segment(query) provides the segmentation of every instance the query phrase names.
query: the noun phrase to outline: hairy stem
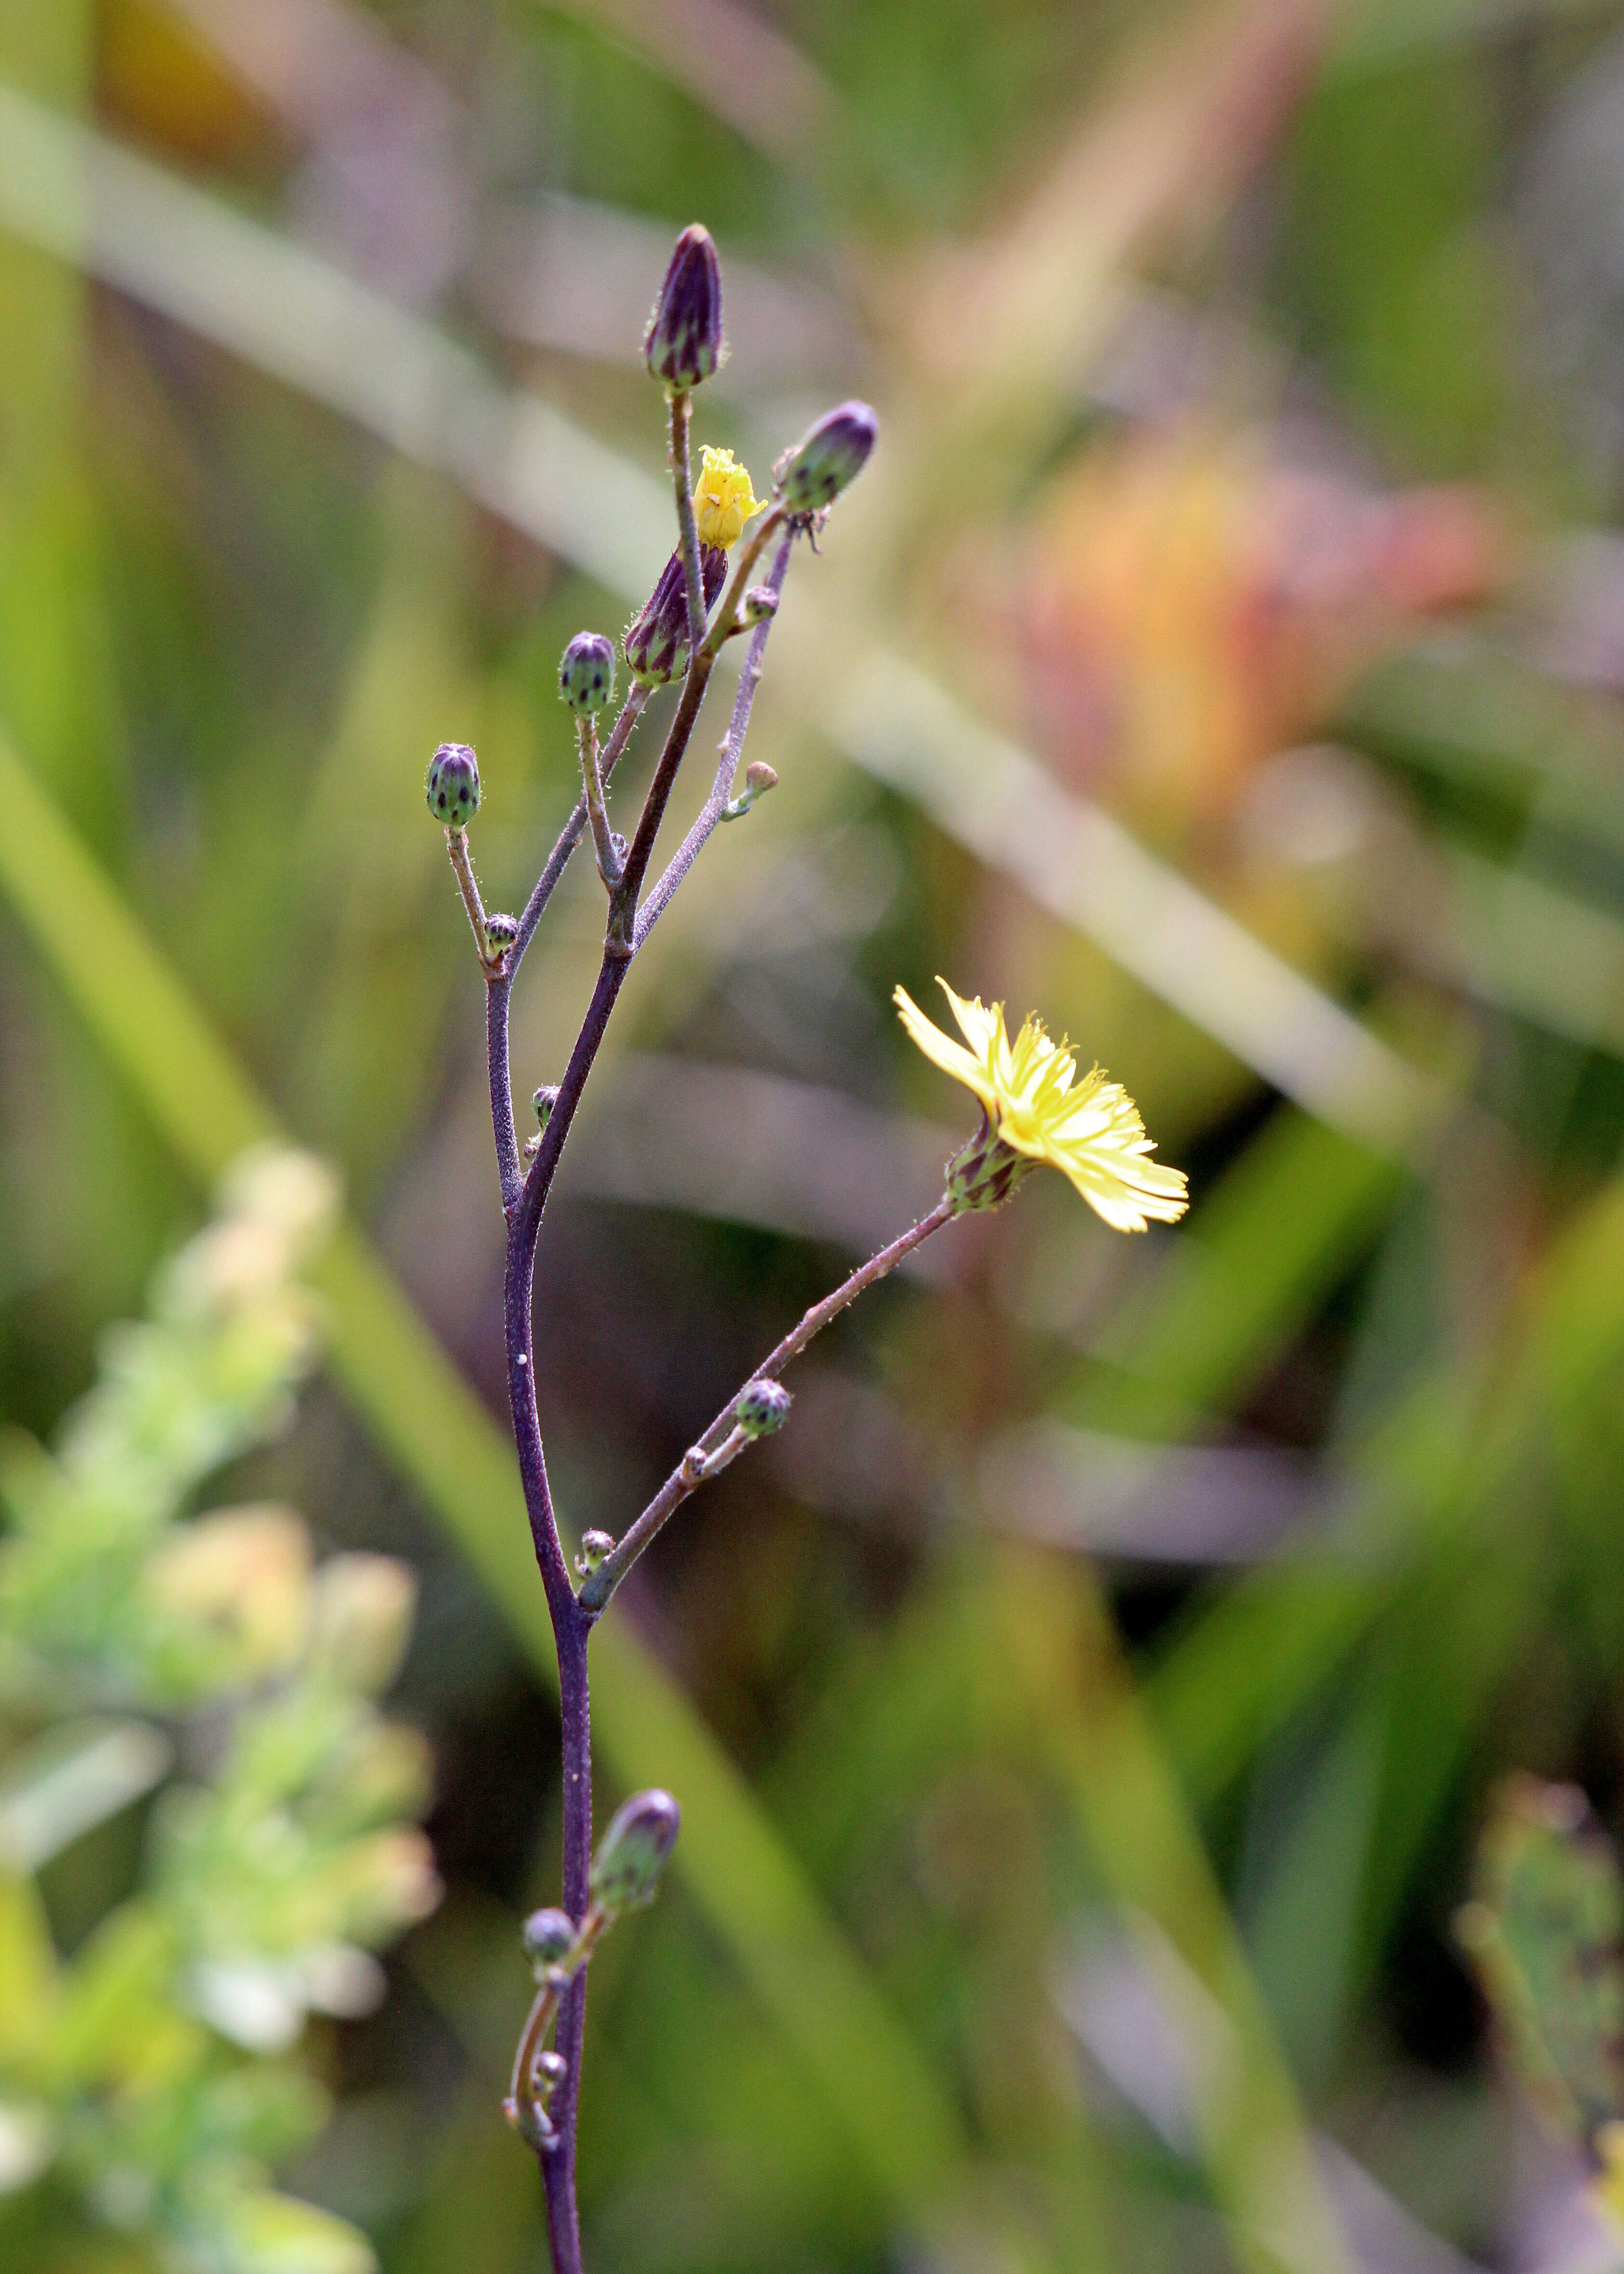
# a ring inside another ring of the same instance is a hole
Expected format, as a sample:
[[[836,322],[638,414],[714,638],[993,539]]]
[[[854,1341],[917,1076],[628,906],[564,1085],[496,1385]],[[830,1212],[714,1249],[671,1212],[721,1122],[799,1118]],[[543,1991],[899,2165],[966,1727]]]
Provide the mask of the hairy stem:
[[[446,833],[447,852],[470,924],[480,960],[488,969],[492,962],[481,898],[473,869],[465,830],[447,828]]]
[[[670,452],[685,580],[689,656],[697,656],[704,638],[706,612],[703,596],[699,541],[693,502],[690,462],[691,397],[685,389],[670,395]]]
[[[583,792],[593,837],[598,870],[606,888],[613,892],[619,879],[619,857],[614,847],[605,796],[595,722],[584,717],[577,724],[578,754],[583,773]]]
[[[681,1503],[725,1463],[713,1458],[726,1447],[731,1455],[743,1449],[744,1438],[734,1446],[737,1397],[735,1392],[605,1561],[585,1579],[579,1596],[582,1608],[599,1615],[626,1574]],[[748,1379],[776,1379],[780,1373],[838,1313],[951,1220],[957,1212],[952,1200],[945,1194],[933,1210],[863,1264],[828,1297],[810,1308]]]
[[[591,1618],[573,1603],[569,1620],[554,1627],[559,1655],[563,1765],[563,1905],[578,1927],[585,1925],[589,1910],[591,1850],[590,1727],[587,1654]],[[575,1969],[560,1996],[555,2045],[566,2066],[554,2094],[551,2114],[558,2142],[542,2158],[555,2274],[581,2274],[582,2266],[575,2181],[576,2135],[588,1972],[584,1964]]]
[[[773,619],[770,614],[756,627],[748,649],[729,727],[719,747],[718,767],[706,803],[639,911],[634,932],[634,945],[640,947],[722,818],[732,792]],[[781,591],[793,547],[793,532],[785,532],[765,583],[776,595]]]

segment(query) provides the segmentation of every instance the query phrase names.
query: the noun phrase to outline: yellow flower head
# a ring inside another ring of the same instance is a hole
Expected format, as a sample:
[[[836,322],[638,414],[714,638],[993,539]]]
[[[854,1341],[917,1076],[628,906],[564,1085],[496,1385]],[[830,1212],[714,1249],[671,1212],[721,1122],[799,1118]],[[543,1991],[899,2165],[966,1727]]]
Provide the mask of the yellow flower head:
[[[755,498],[748,469],[736,463],[731,449],[703,447],[703,470],[693,496],[697,531],[701,544],[726,550],[737,541],[748,519],[759,509],[762,502]]]
[[[1142,1231],[1150,1219],[1175,1222],[1187,1208],[1185,1175],[1145,1157],[1154,1149],[1136,1106],[1121,1086],[1106,1080],[1097,1066],[1076,1083],[1076,1061],[1064,1046],[1051,1040],[1035,1017],[1028,1017],[1011,1043],[1006,1032],[1004,1007],[964,1001],[938,979],[968,1047],[957,1043],[927,1020],[899,985],[894,997],[908,1035],[931,1061],[968,1088],[981,1103],[995,1135],[1016,1153],[1060,1170],[1099,1215],[1116,1230]]]

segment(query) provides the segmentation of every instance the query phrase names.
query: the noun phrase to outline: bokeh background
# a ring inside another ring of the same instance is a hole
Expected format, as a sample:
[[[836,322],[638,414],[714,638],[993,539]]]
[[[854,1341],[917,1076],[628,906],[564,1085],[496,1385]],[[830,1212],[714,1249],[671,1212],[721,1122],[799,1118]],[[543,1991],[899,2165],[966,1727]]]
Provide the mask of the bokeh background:
[[[0,1397],[4,1420],[47,1438],[235,1152],[274,1121],[342,1174],[348,1227],[320,1272],[330,1355],[284,1437],[221,1489],[297,1501],[324,1545],[403,1555],[421,1575],[417,1638],[392,1703],[432,1744],[440,1907],[394,1947],[382,2007],[310,2034],[337,2112],[284,2182],[366,2229],[388,2274],[530,2274],[545,2263],[536,2171],[497,2109],[527,1990],[516,1924],[557,1886],[556,1721],[501,1414],[500,1214],[485,1111],[480,978],[420,779],[438,741],[476,743],[487,787],[473,842],[489,905],[518,906],[574,793],[555,658],[575,629],[621,625],[671,545],[659,405],[637,348],[674,229],[703,217],[721,247],[733,357],[695,416],[762,478],[816,410],[851,392],[879,406],[882,448],[790,583],[751,736],[782,786],[714,844],[635,970],[543,1233],[537,1363],[553,1476],[569,1524],[619,1529],[789,1320],[931,1199],[966,1104],[899,1037],[889,992],[953,984],[1041,1013],[1130,1088],[1194,1195],[1186,1225],[1117,1239],[1054,1178],[940,1239],[801,1365],[793,1426],[707,1491],[650,1555],[596,1642],[600,1805],[658,1780],[688,1811],[671,1885],[594,1962],[581,2154],[593,2274],[774,2269],[1446,2270],[1612,2266],[1575,2153],[1541,2137],[1504,2076],[1452,1925],[1495,1781],[1513,1767],[1582,1782],[1605,1820],[1624,1803],[1624,11],[1605,0],[1279,0],[1132,7],[1099,0],[4,0],[0,18]],[[595,967],[602,901],[579,862],[530,953],[515,1004],[515,1088],[557,1078]],[[44,1875],[64,1949],[132,1885],[139,1839],[115,1826]]]

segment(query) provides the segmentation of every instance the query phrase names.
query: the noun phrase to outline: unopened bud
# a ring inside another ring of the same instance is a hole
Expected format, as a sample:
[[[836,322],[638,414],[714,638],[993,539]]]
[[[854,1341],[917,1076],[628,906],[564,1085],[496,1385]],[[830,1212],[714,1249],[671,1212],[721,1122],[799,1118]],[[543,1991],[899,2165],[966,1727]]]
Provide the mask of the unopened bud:
[[[515,944],[519,928],[517,919],[509,913],[488,913],[485,920],[487,940],[493,954],[503,954]]]
[[[733,1412],[736,1423],[748,1437],[754,1439],[771,1434],[782,1427],[788,1418],[793,1401],[791,1394],[777,1381],[763,1378],[751,1382],[740,1395]]]
[[[753,761],[746,769],[744,789],[723,807],[720,818],[725,821],[734,820],[748,813],[756,800],[777,785],[778,778],[774,769],[763,761]]]
[[[613,1534],[598,1530],[588,1530],[582,1536],[580,1550],[575,1559],[576,1570],[584,1577],[598,1568],[613,1549],[615,1543]]]
[[[743,596],[742,614],[746,625],[756,624],[774,615],[778,610],[779,595],[771,585],[761,585],[749,588]]]
[[[862,470],[873,448],[877,433],[877,417],[870,407],[854,399],[834,408],[816,423],[800,442],[778,461],[773,471],[779,497],[791,516],[824,510]]]
[[[663,685],[682,675],[689,659],[686,576],[680,549],[672,554],[650,598],[623,636],[627,664],[633,676],[646,686]],[[700,546],[703,594],[707,612],[719,592],[726,573],[726,555],[719,547]]]
[[[449,830],[464,830],[477,810],[480,800],[480,780],[475,751],[470,745],[446,743],[440,746],[429,765],[425,785],[427,802],[432,814]]]
[[[536,1910],[526,1918],[522,1931],[523,1946],[528,1960],[539,1977],[548,1968],[559,1964],[573,1948],[577,1934],[575,1924],[563,1909],[551,1908]]]
[[[559,1085],[542,1085],[532,1093],[532,1103],[540,1130],[545,1132],[560,1094]]]
[[[592,1901],[612,1913],[651,1901],[661,1871],[675,1841],[681,1819],[678,1804],[669,1794],[655,1788],[632,1796],[614,1816],[604,1835],[593,1862],[590,1883]]]
[[[564,2057],[549,2048],[535,2055],[534,2068],[538,2081],[546,2089],[555,2089],[568,2073],[568,2064]]]
[[[677,240],[645,336],[644,356],[650,374],[674,392],[684,391],[713,376],[724,357],[721,280],[715,246],[708,231],[698,223],[685,230]]]
[[[613,698],[615,677],[615,656],[612,643],[600,634],[583,631],[573,637],[563,651],[560,669],[560,691],[561,699],[577,712],[591,713],[607,705]]]

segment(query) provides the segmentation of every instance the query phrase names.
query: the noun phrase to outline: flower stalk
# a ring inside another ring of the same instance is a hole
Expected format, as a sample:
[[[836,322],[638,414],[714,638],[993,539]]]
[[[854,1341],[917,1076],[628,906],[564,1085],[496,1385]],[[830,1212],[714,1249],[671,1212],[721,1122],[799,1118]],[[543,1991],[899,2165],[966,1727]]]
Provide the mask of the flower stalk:
[[[442,745],[428,773],[428,804],[440,819],[485,969],[489,1090],[506,1240],[503,1310],[508,1401],[531,1540],[553,1627],[559,1670],[563,1836],[561,1902],[526,1927],[539,1986],[518,2047],[507,2112],[541,2165],[554,2274],[583,2274],[575,2159],[589,1959],[619,1914],[650,1898],[678,1830],[677,1803],[664,1793],[636,1794],[615,1816],[593,1861],[589,1638],[632,1565],[688,1497],[792,1418],[782,1372],[849,1305],[966,1209],[999,1200],[1040,1160],[1062,1168],[1101,1214],[1174,1216],[1183,1209],[1183,1178],[1142,1157],[1150,1148],[1131,1100],[1095,1073],[1073,1089],[1074,1061],[1029,1020],[1011,1045],[997,1013],[949,998],[971,1049],[950,1043],[899,995],[909,1032],[936,1064],[968,1084],[982,1103],[983,1131],[949,1164],[937,1205],[806,1312],[718,1415],[622,1537],[588,1533],[573,1578],[556,1517],[539,1420],[533,1352],[538,1231],[563,1150],[635,953],[722,821],[740,818],[778,778],[758,761],[733,794],[755,698],[796,539],[811,536],[874,446],[875,415],[861,403],[838,405],[779,462],[778,491],[764,508],[731,451],[707,448],[697,488],[691,471],[691,389],[714,373],[722,355],[720,275],[709,235],[695,227],[680,238],[644,340],[649,370],[665,389],[678,544],[621,644],[633,683],[600,751],[597,716],[614,697],[614,651],[598,633],[577,634],[560,659],[560,697],[575,714],[583,788],[518,918],[488,919],[481,903],[465,832],[479,798],[477,760],[466,745]],[[609,901],[598,975],[562,1073],[535,1088],[538,1131],[520,1155],[513,1106],[509,1015],[512,988],[528,945],[575,847],[589,829]],[[750,635],[737,693],[704,807],[645,897],[654,849],[723,645],[743,630]],[[680,679],[677,701],[628,843],[611,829],[605,786],[635,734],[650,688]]]

